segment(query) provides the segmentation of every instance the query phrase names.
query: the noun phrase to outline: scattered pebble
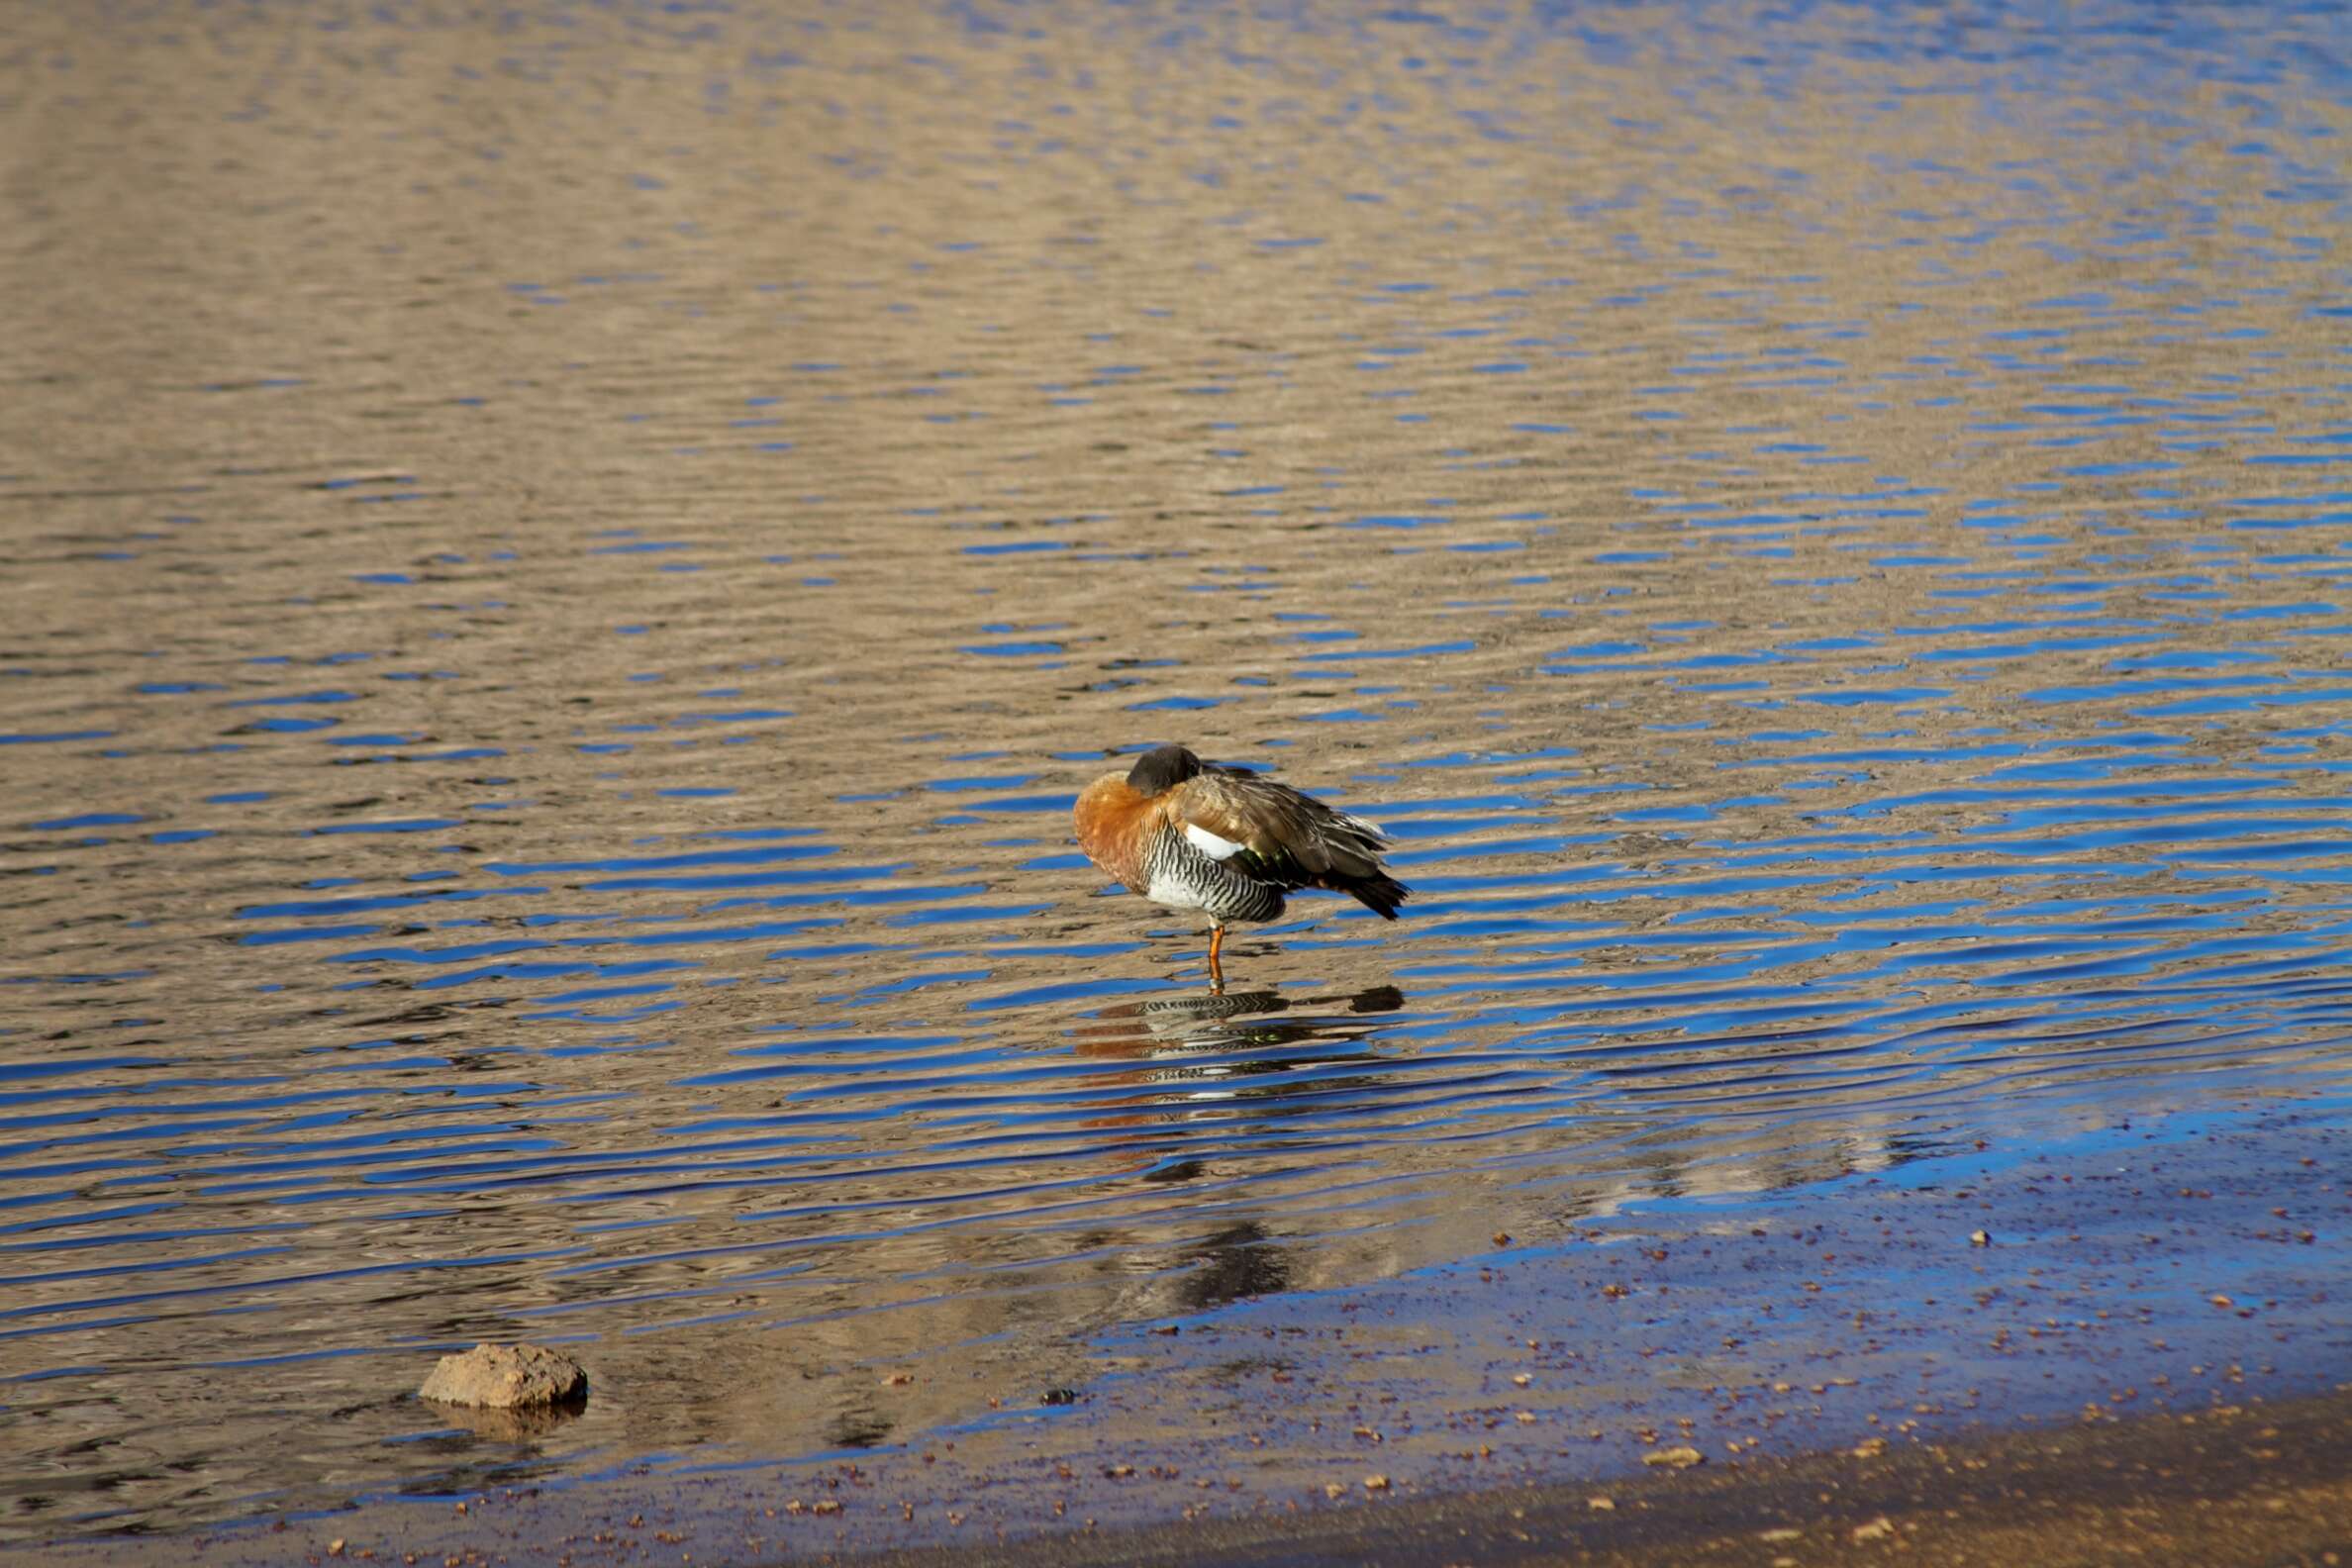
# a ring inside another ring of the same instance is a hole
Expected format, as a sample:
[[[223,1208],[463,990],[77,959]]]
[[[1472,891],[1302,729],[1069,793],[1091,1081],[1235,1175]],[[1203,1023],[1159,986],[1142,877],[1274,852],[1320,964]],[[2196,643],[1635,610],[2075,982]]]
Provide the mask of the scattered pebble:
[[[1689,1445],[1677,1445],[1649,1450],[1643,1454],[1643,1464],[1650,1466],[1660,1466],[1678,1468],[1688,1468],[1705,1462],[1705,1456],[1701,1451]]]

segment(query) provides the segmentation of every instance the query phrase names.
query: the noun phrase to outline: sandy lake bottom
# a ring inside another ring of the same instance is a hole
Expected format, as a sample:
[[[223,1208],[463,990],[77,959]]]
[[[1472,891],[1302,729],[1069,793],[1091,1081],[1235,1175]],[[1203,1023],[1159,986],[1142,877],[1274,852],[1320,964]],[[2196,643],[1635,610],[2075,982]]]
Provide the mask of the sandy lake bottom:
[[[2195,1560],[2319,1561],[2340,1522],[2352,1015],[2352,86],[2330,7],[1332,6],[124,4],[35,0],[0,23],[0,1554],[279,1560],[297,1548],[589,1561],[915,1550],[1143,1553],[1181,1526],[1229,1560],[1450,1559],[1435,1531],[1471,1509],[1479,1553],[1929,1550],[1977,1478],[2073,1465],[2047,1512]],[[1395,925],[1323,895],[1235,937],[1214,994],[1198,929],[1107,886],[1071,840],[1077,790],[1170,738],[1378,820],[1412,895]],[[520,1338],[586,1365],[586,1407],[542,1421],[464,1417],[414,1397],[443,1351]],[[2107,1461],[2153,1513],[2095,1515]]]

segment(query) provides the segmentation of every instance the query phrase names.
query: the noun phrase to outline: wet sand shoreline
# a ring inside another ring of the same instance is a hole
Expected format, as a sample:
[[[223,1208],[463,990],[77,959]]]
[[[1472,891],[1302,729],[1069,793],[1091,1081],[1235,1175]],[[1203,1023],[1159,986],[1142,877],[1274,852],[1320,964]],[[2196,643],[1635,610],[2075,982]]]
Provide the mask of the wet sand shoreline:
[[[1705,1468],[1604,1486],[1553,1484],[1295,1519],[1202,1522],[1186,1528],[1044,1536],[999,1548],[943,1547],[829,1560],[874,1568],[1020,1562],[1031,1568],[1089,1568],[1096,1564],[1203,1563],[1241,1568],[1320,1562],[1425,1564],[1817,1565],[2015,1563],[2044,1568],[2099,1564],[2334,1563],[2352,1559],[2352,1390],[2325,1397],[2045,1431],[2019,1431],[1977,1442],[1876,1454],[1820,1453],[1743,1470]]]
[[[475,1505],[455,1529],[445,1520],[354,1549],[360,1525],[238,1531],[228,1535],[143,1537],[67,1548],[44,1560],[146,1562],[481,1562],[660,1560],[674,1547],[681,1562],[817,1561],[857,1568],[1021,1562],[1030,1568],[1088,1568],[1097,1564],[1199,1563],[1237,1568],[1337,1561],[1402,1564],[1775,1565],[2029,1563],[2041,1568],[2096,1564],[2340,1563],[2352,1554],[2352,1390],[2319,1397],[2150,1417],[2116,1424],[2016,1431],[1978,1441],[1876,1453],[1824,1452],[1748,1467],[1709,1467],[1605,1483],[1554,1483],[1315,1513],[1061,1532],[862,1553],[754,1534],[713,1541],[730,1523],[689,1507],[650,1516],[596,1506],[594,1488],[567,1494],[510,1494]],[[574,1521],[593,1526],[545,1535],[584,1503]]]

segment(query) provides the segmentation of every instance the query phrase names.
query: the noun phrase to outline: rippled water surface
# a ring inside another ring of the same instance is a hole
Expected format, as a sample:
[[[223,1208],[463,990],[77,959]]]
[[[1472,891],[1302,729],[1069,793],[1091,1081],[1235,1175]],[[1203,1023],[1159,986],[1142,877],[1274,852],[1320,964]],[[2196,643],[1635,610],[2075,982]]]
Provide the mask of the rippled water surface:
[[[568,1474],[696,1449],[773,1457],[886,1443],[1077,1375],[1090,1333],[1244,1296],[1374,1279],[1654,1193],[1756,1193],[2031,1130],[2097,1127],[2233,1096],[2346,1097],[2352,789],[2352,86],[2343,14],[2315,8],[1316,7],[548,5],[474,19],[438,7],[54,4],[0,22],[0,1390],[6,1534],[172,1525],[532,1464]],[[1207,993],[1201,932],[1119,893],[1075,852],[1068,806],[1111,755],[1166,738],[1263,769],[1386,824],[1414,898],[1395,927],[1321,894],[1227,948],[1228,994]],[[438,1349],[518,1335],[572,1346],[598,1380],[586,1415],[521,1448],[407,1399]],[[873,1368],[916,1356],[958,1370],[891,1394]]]

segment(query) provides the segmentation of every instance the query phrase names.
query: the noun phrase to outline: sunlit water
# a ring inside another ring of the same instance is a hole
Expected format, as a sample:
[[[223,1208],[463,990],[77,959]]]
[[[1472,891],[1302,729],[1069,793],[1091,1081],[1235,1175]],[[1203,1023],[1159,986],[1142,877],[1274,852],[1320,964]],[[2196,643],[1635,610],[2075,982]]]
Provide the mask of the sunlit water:
[[[709,1443],[765,1456],[887,1442],[1081,1374],[1090,1333],[1241,1296],[1371,1279],[1650,1193],[1763,1191],[1997,1137],[2254,1095],[2345,1096],[2352,683],[2352,139],[2342,15],[2306,10],[1392,9],[555,7],[468,30],[428,7],[86,9],[57,2],[0,23],[0,126],[18,169],[0,239],[0,1532],[165,1526],[533,1463],[575,1473]],[[1073,848],[1067,809],[1109,754],[1166,738],[1269,771],[1385,824],[1414,896],[1397,926],[1319,894],[1228,949],[1229,994],[1207,995],[1200,932],[1105,886]],[[596,1379],[588,1413],[521,1448],[408,1399],[437,1349],[514,1336],[571,1345]],[[871,1365],[920,1354],[974,1370],[886,1400]]]

